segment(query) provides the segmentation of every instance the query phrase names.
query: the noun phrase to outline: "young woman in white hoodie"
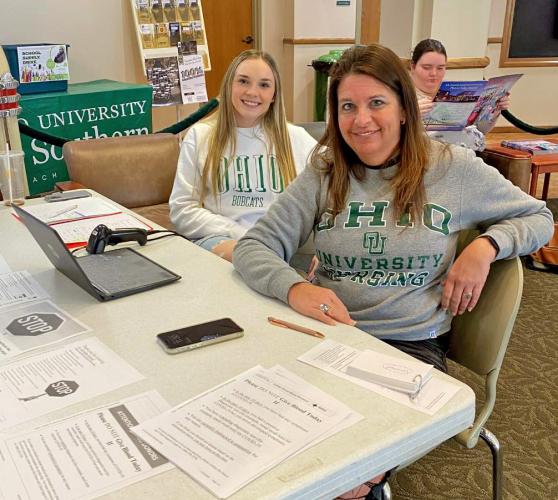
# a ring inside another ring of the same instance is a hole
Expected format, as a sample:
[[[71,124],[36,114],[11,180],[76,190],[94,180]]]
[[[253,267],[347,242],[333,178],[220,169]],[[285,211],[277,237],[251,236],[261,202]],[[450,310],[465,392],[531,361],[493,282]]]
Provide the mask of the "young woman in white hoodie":
[[[171,220],[179,232],[202,247],[230,261],[237,240],[265,213],[271,204],[304,167],[310,153],[317,142],[302,128],[287,123],[282,98],[280,78],[275,62],[267,53],[255,50],[249,50],[242,53],[232,61],[223,79],[220,90],[220,105],[215,114],[190,128],[183,141],[173,190],[169,201]]]

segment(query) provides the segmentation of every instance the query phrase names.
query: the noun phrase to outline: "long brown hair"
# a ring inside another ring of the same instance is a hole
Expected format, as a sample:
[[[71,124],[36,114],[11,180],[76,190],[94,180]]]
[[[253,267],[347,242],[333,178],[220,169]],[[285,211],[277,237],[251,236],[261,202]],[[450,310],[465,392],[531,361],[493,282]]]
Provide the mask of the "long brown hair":
[[[330,116],[326,128],[326,132],[319,142],[326,148],[315,148],[311,158],[312,165],[322,165],[329,178],[328,196],[334,215],[340,214],[346,203],[351,175],[360,181],[364,179],[366,169],[356,154],[343,139],[338,122],[338,89],[341,82],[347,75],[354,74],[367,75],[384,84],[395,93],[404,112],[405,122],[401,127],[399,150],[400,158],[398,171],[390,181],[394,193],[393,202],[398,218],[410,210],[417,219],[422,211],[422,205],[425,198],[423,179],[428,164],[429,144],[420,115],[414,86],[408,73],[397,55],[389,49],[378,44],[373,44],[368,46],[355,46],[345,51],[340,59],[331,69],[328,102]]]
[[[220,104],[216,113],[206,121],[214,123],[208,139],[208,154],[203,168],[201,181],[198,187],[201,206],[207,194],[205,186],[210,185],[210,193],[216,197],[219,190],[220,168],[220,161],[226,150],[233,154],[236,150],[236,124],[234,110],[232,102],[232,85],[238,66],[243,62],[250,59],[260,59],[267,63],[273,74],[275,82],[275,91],[273,100],[268,110],[261,120],[261,124],[270,148],[270,152],[274,150],[280,172],[286,187],[296,176],[296,171],[287,124],[283,101],[280,76],[276,63],[268,53],[257,50],[246,50],[240,54],[231,62],[223,78],[220,88]]]

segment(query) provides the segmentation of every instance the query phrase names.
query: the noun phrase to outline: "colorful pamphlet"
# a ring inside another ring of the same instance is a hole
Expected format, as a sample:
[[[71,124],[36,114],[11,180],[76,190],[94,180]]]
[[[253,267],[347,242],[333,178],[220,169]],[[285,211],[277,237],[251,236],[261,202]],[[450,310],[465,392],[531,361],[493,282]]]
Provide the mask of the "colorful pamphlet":
[[[531,153],[531,154],[536,155],[558,153],[558,144],[544,140],[530,140],[508,141],[501,141],[501,145],[507,147]]]
[[[430,113],[423,119],[427,130],[461,130],[467,126],[474,125],[481,130],[489,130],[500,114],[500,111],[497,106],[499,99],[505,96],[522,74],[516,74],[502,76],[480,81],[446,81],[442,83],[434,100],[434,106]]]

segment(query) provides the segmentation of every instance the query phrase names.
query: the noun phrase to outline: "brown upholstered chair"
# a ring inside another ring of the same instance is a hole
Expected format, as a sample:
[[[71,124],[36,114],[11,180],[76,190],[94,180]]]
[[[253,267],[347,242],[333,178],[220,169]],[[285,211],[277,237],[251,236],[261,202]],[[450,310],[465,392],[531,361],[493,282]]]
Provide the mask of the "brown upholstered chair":
[[[174,180],[179,152],[179,138],[172,134],[163,133],[157,134],[72,141],[63,145],[63,152],[71,182],[57,184],[58,188],[63,189],[80,187],[76,183],[94,190],[107,197],[168,229],[173,229],[170,221],[168,203]]]
[[[528,194],[529,190],[531,173],[531,155],[525,152],[509,148],[503,147],[498,144],[488,143],[485,150],[478,154],[484,161],[498,170],[505,178],[510,180],[515,185],[519,187]]]

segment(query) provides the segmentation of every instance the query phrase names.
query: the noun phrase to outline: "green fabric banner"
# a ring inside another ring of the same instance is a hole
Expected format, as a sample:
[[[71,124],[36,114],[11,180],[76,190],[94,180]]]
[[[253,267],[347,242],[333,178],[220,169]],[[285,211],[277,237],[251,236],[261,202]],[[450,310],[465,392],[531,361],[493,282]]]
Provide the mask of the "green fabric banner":
[[[57,137],[82,140],[105,137],[146,134],[152,132],[152,87],[146,84],[131,84],[107,80],[98,80],[90,82],[70,84],[67,91],[25,95],[19,100],[22,111],[18,119],[31,127]],[[53,190],[56,182],[69,180],[66,166],[60,148],[35,139],[22,135],[22,147],[25,154],[25,164],[30,194],[34,195]]]

